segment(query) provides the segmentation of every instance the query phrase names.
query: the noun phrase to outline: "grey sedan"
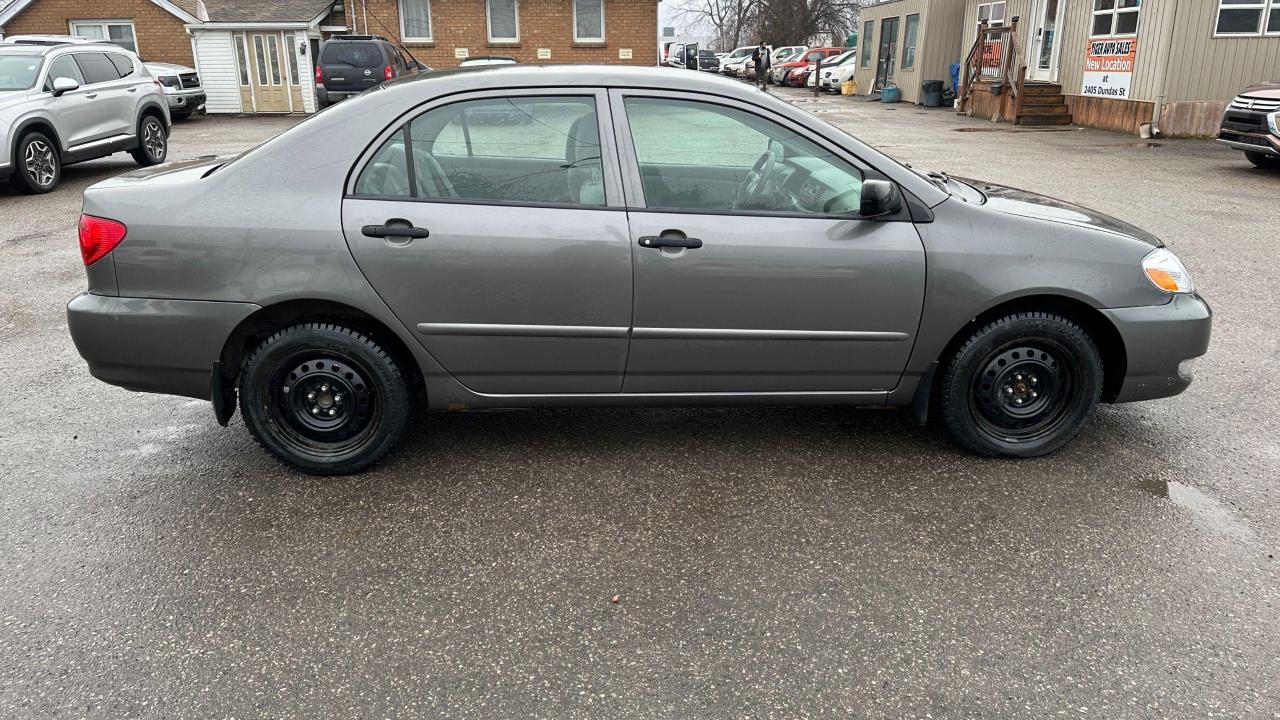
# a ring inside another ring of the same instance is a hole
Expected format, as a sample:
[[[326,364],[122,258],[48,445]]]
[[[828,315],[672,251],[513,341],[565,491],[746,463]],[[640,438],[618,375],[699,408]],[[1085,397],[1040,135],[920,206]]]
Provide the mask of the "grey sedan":
[[[1190,384],[1190,361],[1207,349],[1212,315],[1176,256],[1148,233],[1085,208],[997,185],[914,171],[802,110],[739,83],[705,74],[622,67],[511,66],[446,71],[391,82],[313,117],[238,158],[197,160],[128,173],[88,189],[79,231],[89,288],[68,305],[70,331],[93,376],[125,388],[208,399],[224,426],[238,406],[251,433],[281,460],[308,473],[355,473],[388,456],[418,408],[447,410],[569,405],[841,404],[903,406],[920,421],[936,417],[966,449],[985,456],[1028,457],[1050,453],[1075,437],[1097,402],[1126,402],[1176,395]]]

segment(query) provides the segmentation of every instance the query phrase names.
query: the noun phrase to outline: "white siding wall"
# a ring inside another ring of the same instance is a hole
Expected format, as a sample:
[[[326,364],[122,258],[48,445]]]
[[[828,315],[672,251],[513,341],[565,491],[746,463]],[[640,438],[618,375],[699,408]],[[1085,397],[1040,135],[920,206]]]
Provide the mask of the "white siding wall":
[[[214,31],[195,30],[193,43],[196,65],[207,95],[206,110],[209,114],[220,113],[242,113],[239,82],[233,45],[230,32],[218,30]]]

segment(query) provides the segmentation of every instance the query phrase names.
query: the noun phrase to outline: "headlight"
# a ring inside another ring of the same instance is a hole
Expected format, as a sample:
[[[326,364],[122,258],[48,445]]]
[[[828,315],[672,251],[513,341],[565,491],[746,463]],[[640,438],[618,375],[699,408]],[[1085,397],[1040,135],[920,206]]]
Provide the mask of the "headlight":
[[[173,88],[178,88],[180,84],[178,77],[166,76],[160,76],[158,79],[162,86]]]
[[[1170,293],[1194,293],[1194,284],[1191,276],[1176,255],[1166,248],[1158,248],[1145,256],[1142,262],[1143,269],[1148,279],[1160,290]]]
[[[1280,111],[1276,111],[1268,115],[1268,123],[1271,133],[1276,136],[1280,137]]]

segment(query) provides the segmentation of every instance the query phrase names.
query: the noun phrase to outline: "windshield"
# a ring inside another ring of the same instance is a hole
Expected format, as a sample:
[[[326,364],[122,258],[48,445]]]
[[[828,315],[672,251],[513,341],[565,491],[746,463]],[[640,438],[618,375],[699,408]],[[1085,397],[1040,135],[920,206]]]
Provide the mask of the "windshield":
[[[848,50],[841,54],[824,62],[824,65],[841,65],[851,60],[855,54],[855,50]]]
[[[18,91],[31,89],[35,83],[43,62],[43,58],[39,56],[27,55],[0,55],[0,91]]]
[[[743,47],[735,50],[728,56],[731,58],[737,58],[752,55],[755,49],[754,47]]]

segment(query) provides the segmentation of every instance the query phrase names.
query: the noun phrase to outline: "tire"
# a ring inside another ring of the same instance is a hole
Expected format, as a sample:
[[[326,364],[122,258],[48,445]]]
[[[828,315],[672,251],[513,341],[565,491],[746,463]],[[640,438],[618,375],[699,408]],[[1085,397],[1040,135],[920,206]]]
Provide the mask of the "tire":
[[[32,194],[43,194],[51,191],[60,183],[61,173],[61,163],[60,154],[56,143],[43,133],[34,131],[23,136],[17,144],[14,159],[14,171],[12,182],[21,191]]]
[[[1012,314],[989,323],[972,333],[947,364],[939,394],[940,417],[958,444],[976,454],[988,457],[1030,458],[1046,455],[1069,443],[1077,435],[1100,398],[1104,376],[1101,356],[1094,341],[1076,322],[1057,314],[1031,311]]]
[[[1256,167],[1262,169],[1280,169],[1280,157],[1258,153],[1246,152],[1247,159]]]
[[[167,157],[168,143],[167,144],[168,133],[162,120],[154,115],[148,114],[143,116],[139,123],[138,130],[138,147],[129,152],[140,166],[147,167],[163,163]]]
[[[319,475],[351,474],[365,470],[385,458],[400,440],[407,425],[411,404],[408,385],[398,365],[375,341],[351,329],[329,323],[305,323],[272,334],[258,346],[243,364],[238,383],[241,413],[249,430],[262,446],[286,464],[307,473]]]

